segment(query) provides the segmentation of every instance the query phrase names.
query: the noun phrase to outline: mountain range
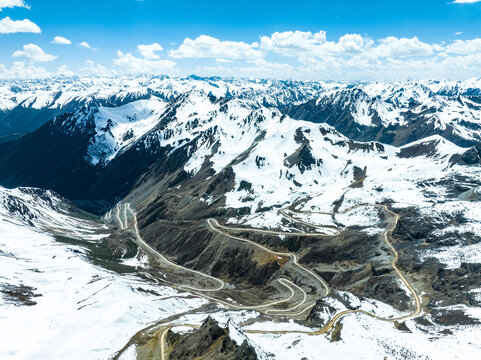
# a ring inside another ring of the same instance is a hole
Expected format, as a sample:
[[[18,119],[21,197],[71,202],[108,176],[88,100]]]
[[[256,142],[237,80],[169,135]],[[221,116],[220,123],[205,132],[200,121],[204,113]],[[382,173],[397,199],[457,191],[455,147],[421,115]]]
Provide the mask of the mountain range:
[[[451,357],[481,350],[465,334],[480,329],[481,214],[478,210],[481,184],[481,80],[362,83],[284,81],[186,77],[124,77],[56,78],[32,81],[5,81],[0,83],[0,179],[3,218],[63,240],[85,238],[85,221],[98,238],[88,243],[75,242],[79,249],[89,249],[90,261],[118,272],[125,267],[151,286],[150,295],[160,296],[151,281],[205,302],[197,312],[187,303],[170,314],[151,319],[159,322],[132,337],[124,349],[108,347],[119,359],[133,351],[138,358],[154,358],[166,342],[173,346],[172,355],[186,351],[205,356],[203,349],[192,349],[192,339],[216,332],[209,344],[223,355],[216,341],[225,341],[228,354],[248,353],[249,358],[317,358],[311,342],[316,329],[327,329],[321,341],[331,355],[344,350],[347,358],[357,349],[365,356],[374,354],[400,358],[439,358],[447,348]],[[222,324],[236,327],[246,341],[226,342],[221,328],[210,320],[196,332],[178,335],[168,330],[203,321],[210,314]],[[354,334],[364,327],[371,335],[365,347]],[[329,325],[334,315],[344,312],[351,315]],[[29,301],[38,302],[31,283]],[[10,284],[18,295],[20,284]],[[74,221],[73,229],[60,225]],[[386,321],[378,326],[376,316]]]

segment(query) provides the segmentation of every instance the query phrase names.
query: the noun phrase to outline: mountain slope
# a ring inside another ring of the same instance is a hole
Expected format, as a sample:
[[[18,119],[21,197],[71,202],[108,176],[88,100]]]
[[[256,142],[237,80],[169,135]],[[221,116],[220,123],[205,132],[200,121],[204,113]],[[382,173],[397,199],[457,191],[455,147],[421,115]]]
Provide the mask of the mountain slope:
[[[148,99],[154,97],[164,101],[169,101],[190,90],[200,90],[221,97],[248,99],[256,102],[260,105],[271,107],[284,107],[303,103],[315,97],[326,88],[336,88],[338,84],[325,82],[308,82],[288,81],[205,78],[194,76],[179,78],[163,76],[144,76],[132,77],[120,76],[118,77],[94,77],[76,78],[61,77],[42,80],[14,81],[0,81],[0,137],[20,133],[32,132],[38,128],[53,117],[73,112],[84,106],[97,106],[118,107],[137,100]]]
[[[143,183],[155,187],[162,186],[166,190],[187,181],[213,187],[202,198],[206,205],[211,192],[221,197],[227,192],[228,206],[238,209],[249,205],[251,213],[262,207],[281,206],[302,194],[322,189],[330,183],[349,185],[362,173],[379,173],[383,168],[411,166],[421,164],[416,158],[423,157],[433,160],[433,166],[440,159],[446,167],[449,159],[462,159],[464,153],[472,150],[459,148],[439,137],[419,141],[399,149],[378,143],[360,143],[350,140],[328,126],[294,120],[282,114],[276,109],[265,108],[250,100],[217,98],[208,93],[195,90],[182,95],[166,104],[156,99],[140,100],[118,108],[86,107],[76,113],[56,118],[37,131],[13,142],[1,144],[0,181],[5,186],[33,186],[49,188],[75,200],[104,200],[112,203],[116,197],[123,197]],[[217,178],[228,176],[231,182],[222,181],[223,190],[215,191]],[[254,172],[263,176],[252,178]]]
[[[342,89],[325,92],[321,96],[306,103],[294,106],[284,112],[294,118],[330,124],[343,134],[355,140],[368,141],[376,140],[381,142],[398,146],[437,134],[461,146],[472,146],[481,140],[481,82],[473,80],[464,82],[438,82],[430,81],[422,82],[372,83],[353,85]]]

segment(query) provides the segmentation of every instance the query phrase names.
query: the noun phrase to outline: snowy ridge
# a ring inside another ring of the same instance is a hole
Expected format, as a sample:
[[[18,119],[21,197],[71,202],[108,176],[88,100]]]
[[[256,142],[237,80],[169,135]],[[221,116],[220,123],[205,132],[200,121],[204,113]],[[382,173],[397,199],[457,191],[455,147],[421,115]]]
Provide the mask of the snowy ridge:
[[[249,345],[253,347],[256,353],[258,360],[267,360],[268,358],[267,354],[264,352],[260,346],[256,344],[250,339],[246,335],[235,323],[232,319],[229,319],[227,324],[230,337],[240,346],[246,341]]]
[[[17,106],[30,107],[37,109],[48,108],[61,108],[72,102],[89,103],[102,100],[104,104],[114,104],[120,101],[144,98],[152,95],[165,100],[170,100],[190,90],[201,90],[219,97],[234,97],[255,100],[262,104],[272,106],[283,106],[303,103],[317,96],[325,89],[335,88],[343,85],[330,82],[313,82],[262,80],[207,78],[193,76],[181,78],[162,76],[143,76],[133,77],[120,76],[116,77],[99,77],[71,78],[61,77],[42,80],[0,81],[0,111],[10,110]]]
[[[121,149],[128,147],[153,128],[156,124],[164,108],[165,104],[162,100],[155,98],[148,100],[138,100],[116,108],[100,107],[94,118],[95,124],[95,135],[92,139],[87,151],[91,163],[96,166],[100,161],[104,165],[114,158]]]
[[[168,102],[191,91],[201,91],[216,98],[248,100],[257,107],[276,108],[283,111],[313,101],[314,106],[322,110],[322,114],[312,119],[307,119],[310,111],[299,118],[320,122],[329,121],[349,115],[356,124],[369,128],[396,126],[406,126],[413,121],[421,121],[423,127],[429,126],[439,133],[447,132],[454,137],[470,142],[481,140],[481,80],[475,79],[461,82],[453,81],[383,82],[350,84],[324,81],[289,81],[242,79],[205,78],[194,76],[180,78],[164,76],[120,76],[116,77],[94,77],[76,78],[60,77],[41,80],[15,81],[0,81],[0,121],[5,118],[2,131],[6,135],[21,131],[33,131],[52,116],[75,111],[82,105],[115,107],[127,104],[133,101],[155,98]],[[31,123],[16,125],[20,120],[14,116],[8,117],[11,112],[21,113],[23,108],[40,112],[50,112],[41,120],[37,120],[32,114]]]
[[[94,235],[98,228],[92,222],[82,221],[74,217],[70,216],[71,205],[52,191],[32,188],[28,188],[6,189],[0,186],[0,213],[3,219],[7,219],[16,224],[35,228],[39,231],[59,231],[68,233],[73,232],[80,232],[85,237],[95,239],[99,239],[103,236]]]
[[[455,135],[468,141],[481,140],[481,104],[479,100],[481,93],[481,80],[471,80],[469,81],[448,81],[390,82],[363,83],[324,92],[316,101],[315,105],[320,108],[340,109],[350,114],[355,122],[360,125],[370,127],[381,126],[385,127],[394,126],[406,126],[414,119],[422,119],[425,125],[431,124],[434,129],[441,132],[451,128]]]
[[[214,100],[202,91],[192,91],[170,105],[160,120],[159,125],[143,137],[136,146],[152,146],[169,147],[173,150],[185,147],[190,159],[183,169],[194,176],[206,163],[217,173],[230,164],[235,172],[236,189],[227,194],[227,206],[237,208],[249,206],[254,214],[259,207],[278,207],[293,203],[307,194],[325,194],[313,201],[330,204],[364,172],[367,178],[362,191],[365,197],[364,202],[381,202],[385,199],[423,199],[423,190],[415,184],[434,177],[442,171],[447,175],[456,173],[459,169],[450,166],[449,159],[456,154],[462,154],[466,149],[457,146],[439,136],[433,136],[399,148],[374,142],[364,143],[351,141],[328,125],[294,120],[275,109],[259,108],[254,103],[244,100]],[[241,183],[250,183],[249,189],[242,189]],[[351,193],[360,191],[352,188]]]

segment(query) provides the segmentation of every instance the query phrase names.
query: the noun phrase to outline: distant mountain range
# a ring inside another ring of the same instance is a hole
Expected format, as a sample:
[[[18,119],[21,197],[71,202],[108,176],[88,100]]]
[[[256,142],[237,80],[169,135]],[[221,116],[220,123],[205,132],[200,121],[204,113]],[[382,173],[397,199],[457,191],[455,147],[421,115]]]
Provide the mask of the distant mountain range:
[[[233,190],[243,181],[251,183],[251,175],[258,171],[264,174],[265,184],[248,187],[250,192],[271,188],[282,181],[282,189],[292,189],[292,194],[309,192],[313,181],[321,182],[326,173],[330,180],[350,181],[355,171],[371,172],[373,161],[376,167],[385,162],[386,167],[395,166],[399,158],[411,158],[414,165],[421,156],[435,162],[441,159],[474,164],[479,163],[479,153],[474,146],[480,122],[474,117],[477,113],[476,97],[451,96],[452,88],[438,84],[438,94],[425,97],[429,87],[418,85],[403,91],[395,86],[367,85],[326,91],[303,82],[298,89],[294,83],[258,81],[227,81],[216,79],[152,79],[164,86],[153,95],[153,89],[140,87],[141,79],[133,79],[133,88],[124,87],[125,95],[115,94],[110,87],[104,92],[98,89],[94,93],[104,93],[103,101],[87,96],[75,98],[76,110],[56,116],[31,133],[0,144],[0,184],[10,187],[31,186],[51,189],[73,200],[105,201],[110,202],[127,195],[148,179],[156,184],[172,177],[164,186],[170,187],[195,178],[203,183],[214,182],[220,176],[229,176],[230,182],[219,183],[223,189],[220,195]],[[263,190],[255,204],[244,204],[253,210],[281,204],[290,197],[270,201],[269,191]],[[452,116],[464,116],[465,120],[453,119],[448,122],[441,109],[435,112],[436,104],[441,103],[457,108],[465,107],[470,110],[451,112]],[[309,121],[294,120],[288,114],[299,115],[305,111]],[[421,105],[414,99],[424,99],[431,106]],[[322,90],[324,95],[311,100],[307,100]],[[330,117],[324,116],[327,105],[332,111]],[[389,143],[402,143],[403,147],[395,148]],[[449,141],[463,144],[466,148],[457,147]],[[406,119],[416,113],[415,121]],[[426,107],[422,116],[419,107]],[[301,99],[308,102],[296,105]],[[71,86],[77,89],[80,85],[75,83]],[[390,141],[376,141],[389,137]]]
[[[156,98],[168,102],[191,90],[200,90],[217,98],[250,100],[258,107],[276,108],[296,119],[329,124],[345,135],[360,141],[376,140],[393,145],[402,145],[436,133],[459,145],[466,146],[480,140],[481,130],[479,123],[481,116],[481,80],[462,81],[439,81],[356,83],[316,82],[206,78],[194,76],[184,78],[141,76],[131,77],[54,78],[42,80],[18,81],[0,81],[0,136],[25,133],[35,130],[55,116],[76,111],[83,106],[100,106],[117,107],[136,100]]]

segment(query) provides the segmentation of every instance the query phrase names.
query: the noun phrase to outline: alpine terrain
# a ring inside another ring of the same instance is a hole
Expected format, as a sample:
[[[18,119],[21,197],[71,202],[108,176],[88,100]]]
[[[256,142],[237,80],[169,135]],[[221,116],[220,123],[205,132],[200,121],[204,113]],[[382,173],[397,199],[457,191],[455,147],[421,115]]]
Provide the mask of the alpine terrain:
[[[481,350],[481,80],[454,81],[348,82],[153,76],[52,76],[43,80],[0,80],[0,287],[0,359],[476,359]]]

